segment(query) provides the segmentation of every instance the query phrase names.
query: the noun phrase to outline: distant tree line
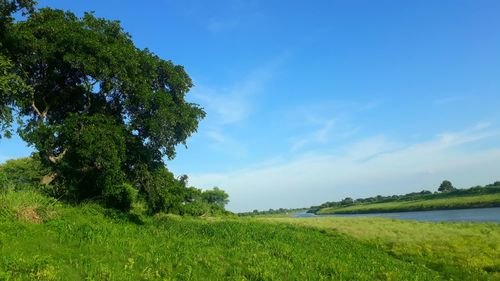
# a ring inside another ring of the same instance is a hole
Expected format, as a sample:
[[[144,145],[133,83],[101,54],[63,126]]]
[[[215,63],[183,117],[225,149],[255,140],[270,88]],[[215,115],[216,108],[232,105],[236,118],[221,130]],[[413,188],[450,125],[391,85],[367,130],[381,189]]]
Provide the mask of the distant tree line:
[[[263,215],[282,214],[289,214],[294,212],[303,211],[307,209],[308,208],[300,208],[290,209],[284,208],[274,209],[270,208],[269,210],[264,210],[260,211],[256,209],[250,212],[242,212],[237,214],[240,216],[248,216]]]
[[[446,180],[441,183],[436,193],[428,190],[423,190],[419,192],[414,192],[401,195],[395,195],[385,196],[379,195],[371,197],[354,199],[349,197],[347,197],[339,201],[326,202],[320,205],[310,207],[308,211],[310,213],[315,213],[321,209],[332,207],[344,207],[363,204],[380,203],[400,201],[410,201],[417,200],[434,199],[458,196],[473,195],[497,193],[500,192],[500,180],[484,186],[476,186],[466,189],[458,189],[454,187],[450,181]]]

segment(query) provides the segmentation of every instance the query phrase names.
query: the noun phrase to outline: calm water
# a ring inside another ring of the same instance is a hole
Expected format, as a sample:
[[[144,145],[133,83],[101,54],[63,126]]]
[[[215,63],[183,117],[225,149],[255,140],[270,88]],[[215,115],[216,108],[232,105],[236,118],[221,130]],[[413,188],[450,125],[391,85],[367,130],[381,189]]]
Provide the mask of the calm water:
[[[449,210],[425,211],[406,212],[388,213],[355,214],[347,214],[325,215],[317,216],[313,214],[303,213],[298,213],[292,216],[297,218],[318,217],[328,216],[349,217],[381,217],[427,221],[433,221],[437,222],[444,221],[459,221],[496,222],[500,223],[500,207],[494,208],[467,209]]]

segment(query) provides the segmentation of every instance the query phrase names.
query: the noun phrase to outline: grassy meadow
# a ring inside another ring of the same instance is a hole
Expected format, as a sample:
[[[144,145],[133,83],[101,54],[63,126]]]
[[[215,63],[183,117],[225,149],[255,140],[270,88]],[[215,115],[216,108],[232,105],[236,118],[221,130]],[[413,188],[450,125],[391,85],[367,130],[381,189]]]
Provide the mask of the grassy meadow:
[[[441,273],[420,264],[402,260],[369,243],[361,243],[356,239],[343,234],[278,223],[268,223],[253,219],[229,217],[200,219],[160,214],[154,217],[143,217],[139,214],[125,214],[103,208],[94,204],[85,204],[75,207],[66,205],[32,192],[10,192],[0,196],[0,280],[438,280],[442,278]]]
[[[254,218],[222,217],[194,218],[160,214],[153,217],[142,216],[138,207],[128,214],[104,208],[95,204],[67,205],[33,192],[9,192],[0,196],[0,280],[467,280],[498,280],[500,268],[499,264],[500,226],[496,224],[439,224],[391,220],[387,219],[339,218],[299,219],[270,217]]]
[[[441,273],[443,278],[449,280],[500,280],[500,224],[494,223],[458,223],[452,222],[440,223],[382,218],[362,217],[351,218],[341,217],[320,217],[318,218],[262,218],[258,220],[276,223],[284,223],[322,230],[333,233],[340,233],[377,247],[385,251],[396,258],[417,264],[422,264],[429,268]]]
[[[343,207],[334,207],[324,208],[318,211],[317,214],[347,214],[366,213],[389,212],[414,211],[435,210],[455,209],[474,208],[495,207],[500,206],[500,193],[493,194],[490,194],[452,197],[436,199],[430,199],[410,201],[399,201],[380,203],[369,203]]]

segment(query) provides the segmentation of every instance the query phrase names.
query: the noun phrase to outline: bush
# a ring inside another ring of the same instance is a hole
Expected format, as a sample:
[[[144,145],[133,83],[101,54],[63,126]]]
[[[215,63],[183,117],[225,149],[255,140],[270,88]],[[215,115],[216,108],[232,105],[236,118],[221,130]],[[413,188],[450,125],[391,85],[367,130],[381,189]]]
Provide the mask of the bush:
[[[152,172],[148,170],[143,170],[140,178],[144,179],[137,184],[144,190],[144,198],[150,214],[155,214],[161,212],[180,215],[200,216],[205,215],[223,214],[228,213],[224,210],[224,206],[228,201],[228,195],[223,190],[216,188],[202,192],[198,189],[193,187],[186,187],[187,181],[187,176],[182,176],[178,179],[162,165]]]
[[[182,213],[183,215],[194,216],[201,216],[206,215],[210,213],[210,205],[204,202],[200,201],[197,201],[184,205],[182,209]]]
[[[106,206],[124,211],[128,211],[132,208],[132,204],[135,202],[137,195],[137,190],[127,183],[123,183],[119,185],[113,185],[106,187],[103,193],[103,198]]]
[[[34,186],[39,185],[40,181],[49,171],[45,168],[43,168],[42,164],[39,159],[38,155],[35,154],[33,157],[28,157],[16,159],[8,160],[4,164],[0,165],[0,173],[3,173],[6,178],[10,183],[16,190],[30,189]]]
[[[143,179],[140,183],[140,187],[144,190],[146,203],[150,214],[154,214],[159,212],[163,212],[177,214],[181,214],[181,206],[183,202],[183,196],[182,192],[185,187],[180,181],[176,180],[172,173],[168,171],[165,167],[161,166],[151,172],[143,169],[141,177]]]

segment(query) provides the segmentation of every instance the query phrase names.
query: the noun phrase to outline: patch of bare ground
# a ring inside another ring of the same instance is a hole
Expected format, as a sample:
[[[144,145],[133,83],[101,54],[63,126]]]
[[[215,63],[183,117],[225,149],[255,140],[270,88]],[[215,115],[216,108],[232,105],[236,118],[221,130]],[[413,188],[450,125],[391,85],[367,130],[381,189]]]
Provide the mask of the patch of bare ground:
[[[26,207],[24,208],[20,208],[17,213],[17,218],[21,221],[31,223],[38,224],[43,222],[43,218],[37,213],[36,209],[30,207]]]

